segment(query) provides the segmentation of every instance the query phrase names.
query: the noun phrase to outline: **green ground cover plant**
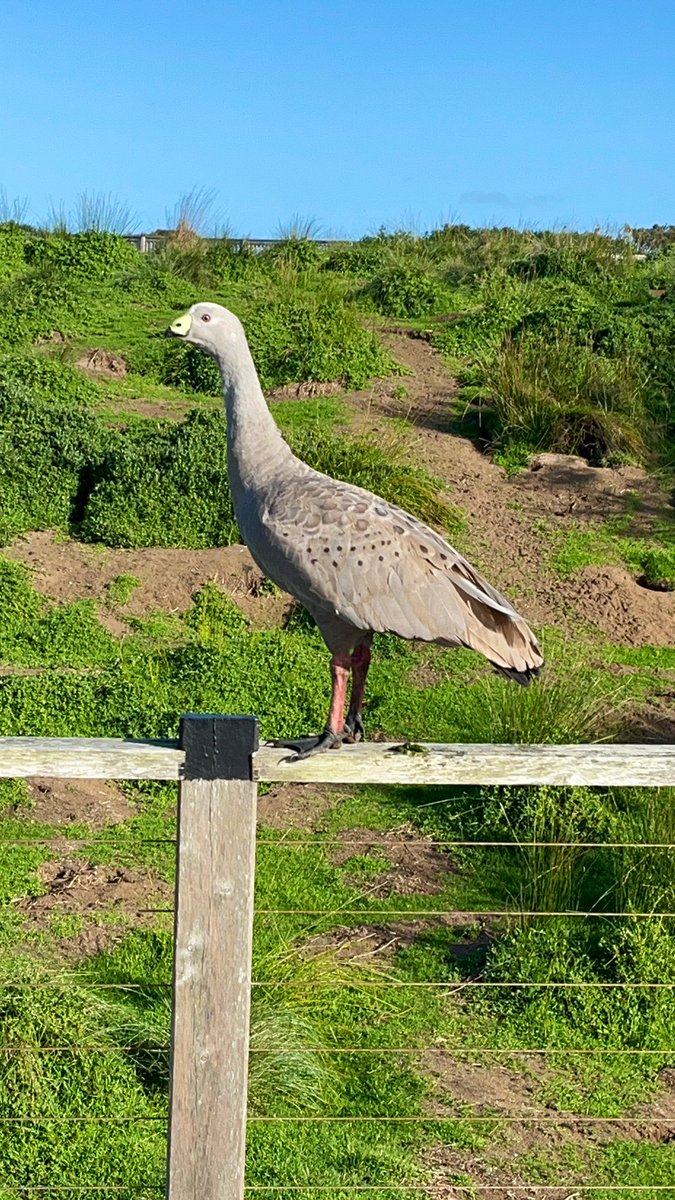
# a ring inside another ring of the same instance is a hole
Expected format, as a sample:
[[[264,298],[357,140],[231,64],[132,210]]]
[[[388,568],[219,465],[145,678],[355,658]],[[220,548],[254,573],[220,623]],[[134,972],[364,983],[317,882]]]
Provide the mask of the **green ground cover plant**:
[[[114,425],[91,405],[87,379],[81,385],[78,373],[49,362],[36,371],[37,384],[25,381],[33,375],[33,365],[13,362],[14,373],[3,381],[0,364],[0,542],[5,543],[25,531],[54,527],[106,545],[136,547],[157,545],[198,547],[229,544],[239,539],[227,482],[225,419],[219,406],[215,411],[192,409],[183,421],[138,419],[125,427]],[[277,410],[293,447],[318,469],[334,473],[404,504],[422,518],[457,528],[461,523],[459,514],[442,498],[439,487],[424,470],[405,463],[401,445],[378,446],[373,442],[351,440],[322,420],[332,412],[331,425],[338,418],[339,406],[305,404],[292,413],[288,405]],[[73,380],[73,398],[62,399]],[[56,381],[55,395],[50,398],[49,389],[52,378]]]
[[[629,238],[449,227],[426,234],[384,230],[355,244],[320,248],[299,227],[263,255],[226,238],[210,244],[189,236],[144,259],[106,230],[48,235],[10,222],[0,226],[0,543],[44,527],[111,546],[220,546],[238,538],[227,489],[219,380],[210,363],[160,336],[175,314],[204,296],[228,304],[243,318],[265,387],[338,381],[346,390],[394,370],[376,335],[379,320],[402,322],[426,332],[462,375],[458,415],[515,465],[534,449],[574,450],[598,464],[672,459],[673,256],[661,247],[636,264]],[[252,1115],[424,1115],[419,1125],[250,1125],[249,1183],[324,1185],[337,1198],[342,1183],[372,1187],[380,1200],[394,1200],[393,1184],[424,1182],[434,1143],[479,1157],[504,1144],[499,1122],[482,1126],[438,1117],[452,1097],[439,1094],[421,1051],[500,1050],[505,1070],[523,1071],[517,1052],[539,1043],[553,1051],[539,1071],[534,1099],[554,1112],[622,1117],[657,1094],[660,1069],[672,1065],[669,991],[608,991],[602,983],[675,982],[673,921],[636,916],[675,908],[668,851],[610,847],[611,842],[674,842],[669,791],[541,788],[366,789],[335,797],[312,834],[261,829],[256,887],[261,908],[326,909],[324,917],[288,914],[255,922],[256,992],[251,1080]],[[98,1184],[102,1195],[157,1195],[164,1169],[171,936],[159,918],[152,929],[106,908],[88,915],[57,912],[42,929],[26,918],[26,902],[44,892],[43,864],[65,852],[47,839],[78,838],[87,863],[143,869],[150,881],[174,878],[174,788],[157,783],[127,786],[136,813],[112,829],[39,823],[25,783],[2,782],[0,861],[0,1108],[43,1117],[40,1126],[0,1124],[0,1197],[19,1200],[19,1188]],[[281,628],[253,630],[235,604],[212,584],[200,590],[187,612],[130,619],[126,638],[109,634],[94,603],[55,604],[39,597],[23,568],[0,560],[0,734],[175,737],[181,711],[258,711],[264,738],[303,732],[323,721],[329,686],[325,648],[305,614],[296,608]],[[368,728],[388,738],[449,741],[591,741],[619,735],[622,705],[650,696],[658,673],[674,670],[669,649],[570,645],[544,630],[549,672],[538,688],[518,689],[486,671],[476,656],[380,639],[371,677]],[[315,467],[373,489],[462,539],[464,523],[429,475],[406,464],[402,445],[347,437],[341,398],[283,399],[273,410],[294,448]],[[605,1145],[581,1143],[567,1158],[532,1150],[517,1167],[530,1181],[647,1185],[674,1181],[669,1147],[609,1135]],[[667,530],[648,541],[611,526],[568,535],[553,546],[553,566],[565,574],[589,562],[624,562],[651,587],[673,587],[672,547]],[[335,858],[335,840],[363,828],[454,841],[504,841],[505,847],[446,847],[435,894],[390,884],[392,850],[384,845]],[[353,927],[377,928],[401,909],[418,922],[410,943],[378,965],[347,965],[332,948]],[[96,378],[75,366],[81,353],[97,347],[119,354],[131,370],[125,379]],[[598,918],[473,919],[474,910],[601,912]],[[122,617],[137,580],[123,572],[109,586],[102,608]],[[90,929],[113,930],[109,950],[83,958],[81,937]],[[128,1124],[62,1126],[57,1116],[141,1117]],[[178,421],[140,415],[133,404],[142,399],[175,408]],[[573,1055],[573,1050],[652,1049],[655,1056]],[[530,988],[470,990],[467,981],[505,982],[531,980]],[[468,914],[453,928],[424,915],[437,908]],[[69,979],[67,990],[39,987],[55,972]],[[64,1051],[73,1043],[104,1046],[106,1054]],[[384,1050],[419,1047],[420,1062]],[[579,993],[535,984],[589,984]],[[339,1054],[350,1043],[368,1054]],[[427,980],[439,989],[404,987]]]

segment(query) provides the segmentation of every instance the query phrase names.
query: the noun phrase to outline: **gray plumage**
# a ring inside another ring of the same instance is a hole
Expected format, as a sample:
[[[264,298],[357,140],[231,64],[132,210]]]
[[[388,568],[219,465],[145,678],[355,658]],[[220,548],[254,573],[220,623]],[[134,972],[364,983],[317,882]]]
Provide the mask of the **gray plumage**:
[[[223,377],[228,424],[228,469],[235,511],[244,541],[263,572],[302,603],[315,619],[333,656],[349,655],[361,644],[369,645],[374,632],[391,632],[405,638],[473,648],[487,657],[497,669],[525,684],[544,662],[536,638],[513,606],[438,534],[410,514],[362,488],[324,476],[299,460],[285,443],[267,407],[241,324],[231,312],[216,304],[196,304],[170,330],[218,359]]]

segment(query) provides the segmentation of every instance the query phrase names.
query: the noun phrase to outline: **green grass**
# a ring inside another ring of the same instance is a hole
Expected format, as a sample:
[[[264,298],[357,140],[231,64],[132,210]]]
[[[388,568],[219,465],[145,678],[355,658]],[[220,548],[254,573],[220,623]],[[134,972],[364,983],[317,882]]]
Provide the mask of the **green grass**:
[[[556,531],[551,531],[550,537],[553,547],[551,564],[556,572],[565,578],[591,565],[626,565],[643,586],[658,590],[671,591],[675,589],[675,544],[673,540],[674,531],[669,528],[658,529],[651,539],[626,536],[624,532],[625,522],[588,523],[586,528],[578,527],[562,535]]]

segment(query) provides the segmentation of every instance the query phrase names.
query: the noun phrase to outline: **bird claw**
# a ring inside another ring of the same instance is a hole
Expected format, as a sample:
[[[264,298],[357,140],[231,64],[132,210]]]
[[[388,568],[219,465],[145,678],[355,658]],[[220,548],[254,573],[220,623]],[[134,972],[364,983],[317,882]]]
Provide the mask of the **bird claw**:
[[[336,735],[331,729],[326,729],[323,734],[289,740],[276,740],[271,743],[274,747],[291,749],[295,751],[295,755],[283,761],[296,762],[307,758],[315,754],[334,749],[339,749],[345,739],[344,735]]]
[[[351,743],[355,743],[364,739],[365,735],[365,730],[363,720],[362,712],[349,712],[345,722],[345,730],[343,736],[343,741]]]

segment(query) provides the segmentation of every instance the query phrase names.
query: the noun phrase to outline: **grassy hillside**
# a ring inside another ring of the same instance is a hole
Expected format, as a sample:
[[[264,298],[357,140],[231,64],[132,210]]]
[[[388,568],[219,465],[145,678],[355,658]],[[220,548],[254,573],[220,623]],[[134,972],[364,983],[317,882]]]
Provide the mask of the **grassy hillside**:
[[[638,261],[629,242],[602,236],[446,228],[423,237],[386,233],[329,249],[297,236],[259,255],[235,244],[182,237],[146,258],[111,233],[58,234],[0,225],[0,734],[173,737],[183,711],[256,711],[265,738],[320,729],[328,700],[327,655],[315,628],[241,553],[229,495],[219,383],[211,362],[162,335],[171,318],[198,299],[216,299],[240,314],[276,417],[298,453],[322,470],[375,489],[446,532],[538,625],[550,664],[541,685],[524,691],[494,676],[476,656],[378,638],[366,722],[377,736],[445,741],[585,741],[610,737],[674,740],[675,543],[668,491],[674,461],[675,259],[667,246]],[[337,1198],[341,1183],[368,1187],[385,1200],[403,1183],[509,1188],[597,1183],[596,1197],[675,1184],[671,990],[634,985],[675,984],[673,921],[648,914],[675,911],[672,792],[605,789],[270,789],[260,798],[259,908],[326,911],[324,916],[261,914],[256,923],[253,1015],[249,1183],[325,1186]],[[97,1186],[103,1196],[157,1195],[163,1185],[172,936],[170,908],[176,795],[169,785],[1,783],[0,894],[0,1115],[31,1119],[0,1123],[0,1196],[12,1200],[56,1187]],[[409,1123],[256,1123],[256,1116],[415,1117]],[[593,917],[482,918],[473,913],[505,909],[593,912]],[[592,466],[555,460],[524,471],[533,453],[581,454]]]

